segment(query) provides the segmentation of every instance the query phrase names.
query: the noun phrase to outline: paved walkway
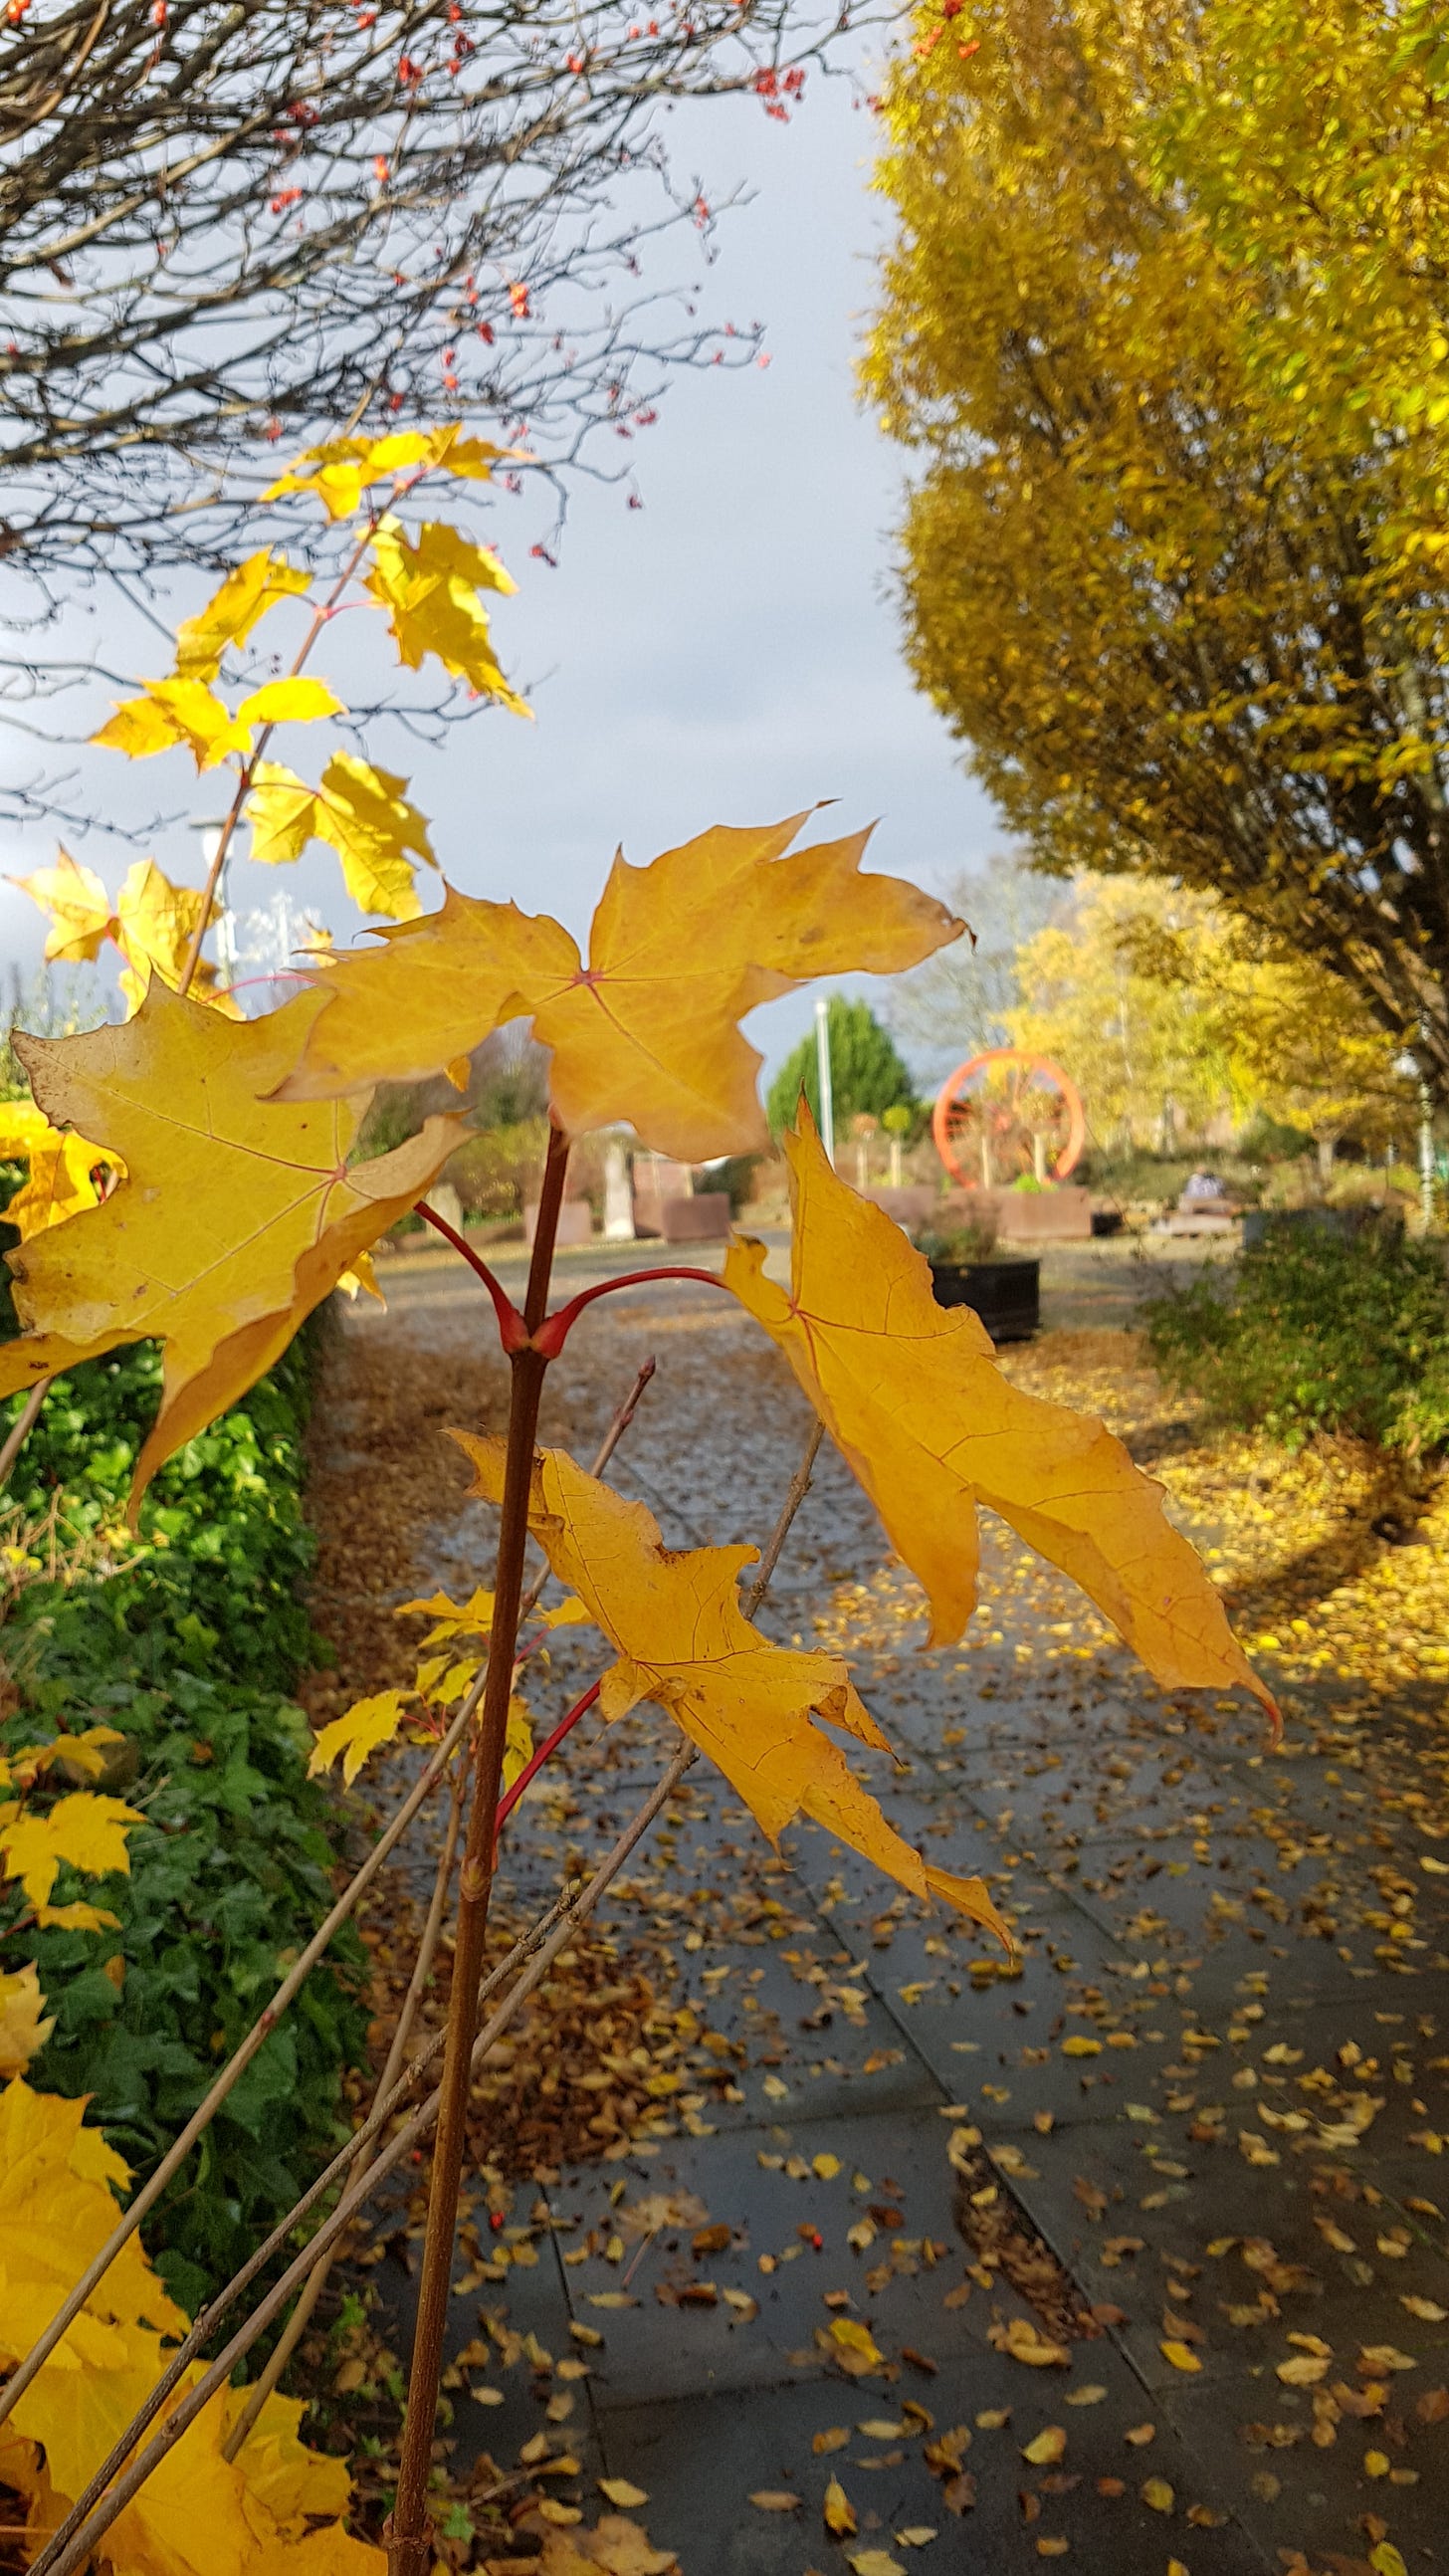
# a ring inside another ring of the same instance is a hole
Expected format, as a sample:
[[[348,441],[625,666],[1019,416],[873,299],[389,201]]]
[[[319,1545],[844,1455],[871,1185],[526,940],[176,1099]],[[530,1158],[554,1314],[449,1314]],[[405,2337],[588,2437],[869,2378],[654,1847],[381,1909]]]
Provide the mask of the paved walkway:
[[[485,2452],[504,2469],[540,2440],[561,2457],[557,2493],[597,2508],[593,2480],[624,2478],[648,2497],[638,2516],[689,2576],[803,2576],[836,2568],[1006,2571],[1064,2555],[1087,2576],[1320,2569],[1443,2567],[1449,2400],[1449,2084],[1442,1694],[1406,1691],[1373,1725],[1345,1688],[1303,1698],[1278,1755],[1247,1705],[1156,1692],[1065,1583],[995,1530],[968,1647],[920,1654],[919,1599],[844,1466],[827,1447],[761,1624],[842,1651],[905,1763],[869,1765],[892,1822],[948,1868],[992,1874],[1022,1944],[1011,1973],[979,1937],[922,1912],[812,1828],[788,1836],[776,1860],[719,1777],[698,1764],[605,1919],[622,1952],[647,1920],[662,1987],[649,2050],[613,2069],[647,2126],[631,2143],[601,2114],[602,2159],[480,2204],[455,2282],[453,2468]],[[594,1308],[551,1386],[543,1433],[585,1456],[646,1350],[660,1373],[616,1469],[678,1545],[764,1536],[809,1422],[793,1383],[741,1316],[704,1290],[663,1285]],[[507,1847],[511,1898],[551,1894],[564,1855],[600,1849],[673,1748],[670,1724],[649,1709],[611,1730],[580,1728],[564,1771],[539,1782]],[[391,1315],[350,1324],[441,1370],[476,1325],[473,1289],[450,1269],[396,1270]],[[430,1567],[450,1589],[487,1576],[492,1514],[471,1504],[432,1531]],[[564,1631],[547,1701],[560,1707],[600,1668],[596,1639]],[[413,2284],[403,2234],[376,2275],[404,2349]],[[856,2528],[833,2538],[822,2512],[833,2480]]]

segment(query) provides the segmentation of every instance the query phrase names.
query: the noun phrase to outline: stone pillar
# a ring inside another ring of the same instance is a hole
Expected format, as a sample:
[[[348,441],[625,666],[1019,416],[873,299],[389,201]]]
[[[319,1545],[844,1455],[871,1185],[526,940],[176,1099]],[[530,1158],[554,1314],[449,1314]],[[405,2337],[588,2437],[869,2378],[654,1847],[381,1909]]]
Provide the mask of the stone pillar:
[[[628,1158],[622,1138],[610,1138],[604,1147],[604,1215],[603,1232],[606,1239],[624,1241],[635,1240],[632,1194]]]

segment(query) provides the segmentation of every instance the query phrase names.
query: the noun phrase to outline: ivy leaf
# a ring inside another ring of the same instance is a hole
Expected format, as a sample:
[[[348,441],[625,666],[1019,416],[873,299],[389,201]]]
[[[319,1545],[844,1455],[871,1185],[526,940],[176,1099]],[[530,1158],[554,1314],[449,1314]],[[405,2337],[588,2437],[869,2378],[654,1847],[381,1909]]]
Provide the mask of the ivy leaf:
[[[430,429],[392,433],[376,440],[360,435],[327,442],[304,452],[298,463],[274,482],[261,497],[270,500],[296,493],[311,493],[321,500],[333,522],[355,514],[365,489],[415,467],[431,471],[442,470],[461,479],[488,481],[497,461],[523,461],[526,452],[461,435],[461,424],[451,423]]]
[[[111,903],[101,879],[91,868],[80,866],[62,846],[55,866],[12,881],[52,917],[44,952],[46,962],[77,963],[94,961],[113,928]]]
[[[806,816],[773,827],[712,830],[640,869],[618,857],[593,922],[587,971],[572,938],[556,921],[448,890],[442,910],[384,938],[381,948],[343,957],[325,973],[329,1006],[286,1090],[289,1098],[325,1097],[380,1080],[421,1080],[465,1056],[502,1022],[531,1014],[538,1040],[553,1050],[552,1097],[560,1122],[574,1133],[625,1120],[647,1145],[689,1161],[754,1148],[768,1138],[755,1087],[761,1058],[738,1031],[743,1014],[802,980],[852,970],[887,973],[912,965],[958,935],[961,927],[938,903],[896,877],[859,873],[868,834],[784,855]]]
[[[346,1169],[361,1109],[278,1109],[261,1099],[296,1061],[320,999],[308,993],[256,1022],[231,1022],[153,982],[135,1019],[59,1041],[20,1036],[15,1042],[46,1114],[82,1126],[125,1160],[127,1177],[102,1205],[43,1235],[10,1256],[25,1333],[0,1347],[0,1392],[6,1393],[126,1342],[154,1336],[165,1342],[161,1411],[136,1465],[132,1511],[159,1464],[253,1385],[352,1261],[425,1191],[463,1132],[457,1119],[435,1117],[395,1152]]]
[[[283,598],[304,594],[310,586],[310,575],[266,548],[255,553],[232,569],[205,608],[176,628],[176,677],[208,681],[216,676],[226,647],[244,642],[264,615]]]
[[[4,1858],[6,1879],[19,1879],[28,1904],[38,1908],[47,1904],[62,1862],[89,1874],[130,1873],[126,1836],[145,1817],[119,1799],[86,1790],[66,1795],[44,1814],[21,1811],[0,1812],[0,1853]]]
[[[0,2080],[7,2080],[22,2073],[32,2058],[41,2050],[55,2027],[54,2017],[42,2019],[45,2003],[34,1962],[28,1962],[14,1973],[0,1972]]]
[[[365,586],[388,610],[390,627],[403,665],[418,670],[427,654],[434,654],[452,675],[465,679],[475,694],[493,696],[520,716],[531,716],[530,707],[508,684],[492,646],[489,621],[479,593],[484,590],[511,596],[518,588],[494,553],[472,543],[448,523],[425,522],[413,541],[395,519],[383,518],[372,538],[373,564]]]
[[[932,1297],[929,1267],[890,1218],[836,1179],[802,1101],[799,1132],[785,1137],[793,1216],[790,1294],[765,1278],[763,1245],[742,1241],[726,1254],[725,1283],[777,1343],[930,1599],[933,1646],[957,1639],[976,1600],[978,1503],[997,1511],[1025,1541],[1080,1583],[1164,1687],[1245,1685],[1273,1713],[1273,1703],[1232,1636],[1219,1596],[1193,1549],[1165,1518],[1160,1492],[1099,1421],[1027,1394],[1001,1375],[989,1336],[970,1308],[940,1309]]]
[[[410,921],[420,913],[409,852],[435,867],[426,820],[405,796],[407,781],[350,754],[334,754],[315,791],[278,763],[259,762],[246,809],[252,831],[252,857],[268,864],[288,863],[299,857],[312,838],[321,839],[337,852],[349,893],[364,911]]]
[[[838,1658],[774,1646],[747,1622],[738,1604],[737,1576],[759,1553],[748,1546],[667,1552],[649,1510],[587,1475],[563,1451],[542,1451],[536,1457],[529,1507],[530,1526],[558,1578],[574,1590],[619,1655],[602,1682],[600,1704],[606,1720],[624,1715],[643,1698],[655,1699],[719,1766],[772,1841],[802,1812],[918,1895],[936,1894],[1007,1938],[984,1884],[935,1871],[897,1835],[834,1743],[812,1723],[812,1712],[871,1747],[889,1749]],[[453,1432],[475,1469],[475,1493],[497,1503],[502,1492],[504,1442]]]

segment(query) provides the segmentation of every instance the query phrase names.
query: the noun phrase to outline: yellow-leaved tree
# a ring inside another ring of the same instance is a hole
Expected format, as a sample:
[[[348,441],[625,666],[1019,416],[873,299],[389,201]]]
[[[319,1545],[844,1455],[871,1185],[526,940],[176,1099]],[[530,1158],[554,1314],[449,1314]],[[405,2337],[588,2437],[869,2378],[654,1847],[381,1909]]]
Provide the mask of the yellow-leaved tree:
[[[824,974],[907,970],[962,934],[962,923],[906,881],[867,869],[865,834],[798,845],[804,814],[775,825],[713,828],[642,867],[615,860],[582,954],[558,920],[449,890],[427,915],[411,896],[373,945],[306,968],[304,992],[253,1019],[229,1019],[195,985],[209,886],[174,981],[158,968],[125,1025],[63,1040],[19,1039],[41,1114],[115,1175],[107,1196],[31,1236],[12,1259],[24,1331],[0,1350],[0,1395],[144,1335],[165,1341],[164,1398],[136,1482],[256,1380],[303,1316],[415,1200],[470,1264],[490,1298],[512,1379],[505,1439],[457,1429],[499,1522],[491,1583],[407,1607],[434,1620],[412,1692],[377,1694],[345,1713],[315,1748],[348,1776],[403,1726],[435,1748],[385,1833],[256,2026],[271,2028],[385,1852],[442,1779],[454,1789],[425,1944],[453,1902],[451,1996],[438,2092],[404,2120],[432,2051],[405,2069],[398,2040],[370,2117],[243,2272],[164,2358],[157,2339],[176,2330],[128,2233],[159,2183],[153,2176],[109,2233],[97,2195],[122,2178],[77,2112],[10,2087],[4,2115],[91,2198],[64,2263],[47,2235],[40,2279],[13,2334],[17,2365],[0,2389],[0,2473],[31,2499],[45,2576],[100,2562],[120,2576],[189,2576],[199,2545],[227,2576],[346,2576],[378,2561],[341,2531],[342,2472],[303,2453],[265,2371],[250,2395],[229,2385],[236,2364],[295,2297],[281,2361],[340,2235],[375,2184],[433,2132],[432,2171],[406,2420],[387,2551],[392,2576],[429,2576],[434,2433],[474,2056],[533,1988],[699,1751],[718,1763],[770,1837],[808,1817],[915,1893],[1005,1936],[986,1887],[931,1864],[887,1823],[859,1761],[887,1741],[840,1659],[776,1646],[754,1620],[821,1435],[831,1436],[921,1585],[933,1643],[958,1638],[975,1602],[977,1509],[991,1507],[1086,1590],[1162,1684],[1264,1692],[1234,1639],[1216,1589],[1146,1478],[1102,1425],[1010,1386],[976,1317],[935,1307],[928,1268],[893,1225],[832,1173],[805,1113],[788,1145],[795,1217],[789,1290],[767,1278],[761,1246],[739,1241],[711,1286],[734,1297],[785,1355],[820,1426],[746,1593],[763,1531],[730,1546],[669,1553],[649,1513],[600,1481],[624,1408],[591,1470],[535,1443],[542,1389],[582,1311],[630,1279],[603,1281],[549,1311],[553,1250],[573,1139],[585,1127],[627,1122],[644,1147],[704,1160],[764,1143],[758,1058],[738,1024],[755,1005]],[[423,1197],[459,1126],[436,1118],[378,1162],[349,1162],[358,1119],[375,1083],[452,1070],[500,1024],[524,1016],[551,1050],[551,1123],[523,1307]],[[649,1698],[678,1726],[680,1748],[605,1867],[529,1931],[510,1996],[478,2031],[478,1999],[498,1831],[525,1785],[593,1703],[612,1719]],[[292,587],[253,558],[179,650],[175,678],[151,687],[109,730],[138,751],[173,743],[238,763],[237,806],[274,785],[255,768],[268,726],[303,712],[257,691],[228,711],[210,688],[222,652]],[[405,656],[427,648],[486,686],[476,566],[435,535],[393,539],[382,513],[358,539]],[[608,1644],[600,1678],[533,1749],[518,1674],[552,1620],[588,1620]],[[282,482],[355,512],[379,477],[426,461],[342,442]],[[112,2333],[84,2418],[64,2413],[68,2341]],[[287,2262],[210,2362],[200,2356],[265,2260]],[[243,2043],[159,2172],[191,2150],[248,2057]],[[530,1533],[570,1597],[530,1626],[545,1577],[524,1589]],[[97,918],[67,874],[65,938],[113,935]],[[21,1819],[8,1828],[44,1902],[45,1851]],[[433,464],[472,470],[456,441]]]
[[[900,563],[908,659],[1015,831],[1049,870],[1154,873],[1223,898],[1267,934],[1326,964],[1443,1096],[1449,1095],[1449,843],[1444,826],[1449,672],[1449,197],[1442,146],[1449,74],[1435,0],[1213,0],[920,0],[885,83],[879,187],[895,217],[863,379],[885,427],[913,456]]]

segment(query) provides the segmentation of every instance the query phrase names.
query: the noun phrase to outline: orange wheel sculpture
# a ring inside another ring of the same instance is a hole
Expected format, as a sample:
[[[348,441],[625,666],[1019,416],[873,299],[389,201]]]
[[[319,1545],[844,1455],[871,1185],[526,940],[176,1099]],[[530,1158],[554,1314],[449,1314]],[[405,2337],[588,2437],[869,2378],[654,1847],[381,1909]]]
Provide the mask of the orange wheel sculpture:
[[[1044,1139],[1050,1179],[1063,1181],[1078,1163],[1085,1142],[1086,1124],[1082,1101],[1074,1084],[1058,1065],[1013,1047],[985,1049],[959,1066],[942,1087],[933,1112],[932,1135],[941,1159],[958,1185],[967,1188],[1005,1184],[1037,1167],[1037,1138]]]

